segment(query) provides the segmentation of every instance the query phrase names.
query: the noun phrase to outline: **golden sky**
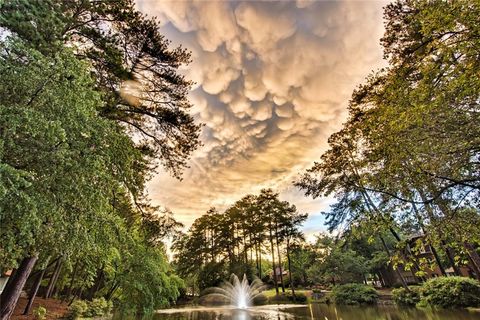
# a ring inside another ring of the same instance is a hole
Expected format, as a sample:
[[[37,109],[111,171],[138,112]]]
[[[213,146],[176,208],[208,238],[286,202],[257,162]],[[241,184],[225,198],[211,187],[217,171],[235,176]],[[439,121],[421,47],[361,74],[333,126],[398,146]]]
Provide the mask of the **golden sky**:
[[[190,168],[184,172],[182,181],[177,181],[164,172],[159,172],[147,187],[154,204],[169,207],[175,214],[176,218],[188,226],[211,206],[223,209],[248,193],[257,193],[261,188],[270,187],[281,193],[281,198],[297,205],[299,210],[311,214],[304,227],[307,236],[324,228],[320,212],[328,208],[329,199],[308,199],[291,185],[300,172],[312,165],[325,149],[328,136],[340,127],[346,116],[346,108],[352,91],[371,71],[383,65],[379,40],[383,32],[382,8],[386,3],[375,1],[289,1],[267,2],[243,1],[184,1],[138,0],[137,5],[142,12],[159,18],[162,25],[162,33],[176,45],[180,44],[192,51],[193,62],[184,71],[188,78],[196,82],[190,96],[194,106],[193,112],[198,121],[205,124],[201,136],[204,145],[195,152],[190,163]]]

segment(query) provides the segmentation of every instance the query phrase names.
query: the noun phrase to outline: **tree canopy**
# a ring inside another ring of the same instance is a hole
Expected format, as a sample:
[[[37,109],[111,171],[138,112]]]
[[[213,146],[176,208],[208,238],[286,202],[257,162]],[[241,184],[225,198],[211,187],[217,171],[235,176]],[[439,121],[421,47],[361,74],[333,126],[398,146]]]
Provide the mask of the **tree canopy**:
[[[165,306],[175,301],[184,285],[182,280],[175,275],[168,262],[163,241],[177,233],[181,227],[170,212],[151,206],[145,194],[145,184],[159,162],[175,176],[179,177],[191,153],[198,145],[199,127],[188,112],[190,106],[187,95],[191,83],[178,73],[178,68],[189,61],[189,53],[182,48],[171,49],[168,41],[158,32],[158,22],[137,12],[132,1],[36,1],[10,0],[1,3],[0,84],[0,188],[0,263],[1,271],[16,269],[2,294],[1,318],[9,318],[25,283],[30,289],[30,302],[25,311],[26,315],[37,292],[49,297],[56,293],[67,299],[103,297],[116,301],[125,309],[132,312],[142,312]],[[42,287],[42,277],[49,278],[47,287]]]
[[[313,197],[333,196],[338,200],[327,214],[327,222],[332,229],[339,228],[346,230],[360,223],[369,223],[374,230],[391,230],[399,241],[410,233],[420,232],[426,236],[428,242],[445,252],[449,260],[448,264],[455,268],[467,262],[477,269],[477,277],[480,264],[477,251],[471,248],[479,245],[480,229],[462,221],[461,214],[469,211],[473,220],[479,217],[480,182],[479,169],[480,151],[479,110],[480,85],[479,78],[479,19],[480,8],[476,2],[421,1],[401,0],[385,6],[386,31],[381,41],[389,66],[373,73],[354,91],[349,107],[349,115],[341,130],[330,137],[329,148],[317,163],[296,182],[297,186]],[[399,242],[399,246],[406,246],[405,242]],[[467,231],[469,237],[461,237]]]
[[[284,291],[286,279],[280,278],[279,270],[284,270],[285,260],[281,258],[284,253],[290,260],[290,251],[295,239],[300,239],[304,234],[298,229],[306,219],[308,215],[298,213],[295,207],[287,202],[279,200],[279,195],[270,189],[265,189],[258,195],[249,195],[245,196],[221,213],[212,207],[206,214],[195,220],[188,232],[175,241],[173,247],[175,254],[175,264],[179,274],[185,278],[197,278],[197,288],[202,289],[218,285],[232,273],[241,276],[245,274],[251,279],[255,276],[271,282],[276,286],[280,283]],[[264,262],[268,260],[271,264],[272,270],[265,270]]]

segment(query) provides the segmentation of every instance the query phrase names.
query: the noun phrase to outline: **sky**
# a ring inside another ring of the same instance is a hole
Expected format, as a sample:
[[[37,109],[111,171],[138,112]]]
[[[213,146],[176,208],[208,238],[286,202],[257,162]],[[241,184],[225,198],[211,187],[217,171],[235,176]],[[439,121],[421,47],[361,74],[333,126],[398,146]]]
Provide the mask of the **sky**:
[[[308,238],[325,229],[322,213],[334,200],[326,198],[313,199],[306,197],[291,183],[326,151],[328,136],[339,129],[346,118],[346,110],[352,91],[371,71],[384,66],[380,41],[383,31],[382,8],[386,3],[377,1],[280,1],[276,2],[234,1],[183,1],[137,0],[137,7],[146,14],[158,17],[161,24],[161,32],[172,42],[172,46],[181,45],[192,51],[193,62],[181,71],[195,83],[189,97],[194,106],[191,112],[199,123],[205,123],[201,135],[203,145],[194,153],[181,182],[160,170],[148,184],[148,191],[153,204],[167,207],[174,212],[176,219],[189,227],[194,220],[213,206],[222,211],[247,194],[256,194],[263,188],[271,188],[280,193],[280,198],[295,204],[300,212],[310,213],[303,228]]]

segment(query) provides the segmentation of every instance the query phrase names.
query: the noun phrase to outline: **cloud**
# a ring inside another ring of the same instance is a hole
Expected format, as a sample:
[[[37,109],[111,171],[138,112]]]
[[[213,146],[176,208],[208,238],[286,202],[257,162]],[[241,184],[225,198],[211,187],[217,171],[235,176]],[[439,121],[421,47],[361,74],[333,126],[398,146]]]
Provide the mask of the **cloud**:
[[[139,0],[137,4],[141,11],[159,18],[162,25],[161,31],[176,45],[181,44],[192,51],[193,62],[185,71],[187,77],[197,83],[191,95],[195,117],[205,124],[201,137],[204,144],[192,157],[191,166],[185,173],[182,181],[176,181],[161,171],[148,186],[150,195],[156,203],[171,207],[178,219],[187,225],[213,205],[223,209],[246,194],[259,192],[262,187],[272,187],[281,192],[281,197],[297,205],[298,209],[313,214],[305,228],[310,233],[318,227],[320,211],[327,209],[330,199],[307,199],[291,185],[298,173],[311,165],[326,148],[328,136],[338,128],[345,119],[346,109],[352,90],[371,70],[383,65],[379,39],[383,33],[382,14],[383,2],[295,1],[268,2],[234,1],[169,1]]]

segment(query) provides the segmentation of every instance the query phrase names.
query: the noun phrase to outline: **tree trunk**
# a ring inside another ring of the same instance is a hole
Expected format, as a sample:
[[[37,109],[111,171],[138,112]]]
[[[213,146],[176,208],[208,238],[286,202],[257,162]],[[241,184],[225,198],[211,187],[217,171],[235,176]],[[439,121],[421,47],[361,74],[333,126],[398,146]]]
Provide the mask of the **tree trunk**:
[[[78,260],[75,264],[72,274],[69,286],[65,295],[65,301],[71,297],[74,281],[75,280],[79,265],[79,261]]]
[[[55,266],[55,268],[49,282],[46,293],[45,294],[45,298],[49,298],[52,296],[54,288],[56,284],[60,271],[62,264],[61,258],[59,258],[56,263]]]
[[[259,277],[261,280],[262,276],[262,250],[261,252],[262,248],[260,243],[259,248]]]
[[[439,269],[443,276],[447,276],[445,269],[443,266],[436,250],[432,244],[429,244],[433,255]],[[414,210],[417,221],[418,222],[425,237],[428,235],[424,226],[423,220],[420,214],[414,201],[412,199],[412,206]]]
[[[447,255],[447,257],[454,270],[455,275],[460,276],[461,276],[461,273],[458,267],[455,263],[455,261],[452,253],[446,242],[442,237],[439,230],[438,234],[442,248],[443,248]],[[431,207],[427,204],[425,204],[425,207],[431,221],[435,221],[435,218]],[[445,216],[448,216],[448,212],[449,210],[444,206],[440,202],[438,206]],[[421,197],[422,201],[426,201],[426,198],[423,192],[419,192],[419,193]],[[431,187],[431,188],[436,192],[435,188]],[[441,200],[441,196],[439,199]]]
[[[272,260],[273,278],[275,286],[276,294],[277,295],[279,294],[278,283],[276,274],[275,259],[275,254],[273,242],[273,237],[272,232],[270,227],[270,243],[272,256]]]
[[[111,288],[107,294],[106,297],[107,302],[109,300],[110,300],[117,289],[119,285],[120,284],[116,283],[114,284],[113,284]]]
[[[282,293],[285,293],[285,288],[283,276],[283,269],[280,251],[280,247],[278,235],[278,230],[276,225],[275,228],[275,236],[277,252],[278,263],[280,271],[280,278],[282,290]]]
[[[15,273],[15,277],[9,287],[6,291],[2,292],[1,299],[0,315],[0,319],[5,320],[9,320],[15,308],[23,288],[35,264],[38,259],[38,254],[34,255],[23,259],[19,267]]]
[[[474,270],[476,274],[476,278],[480,281],[480,256],[472,244],[464,242],[464,247],[467,251],[468,256]]]
[[[374,204],[367,192],[364,190],[361,192],[368,209],[373,212],[380,213],[378,209]],[[394,269],[401,282],[403,287],[408,291],[410,291],[408,286],[405,280],[398,268]],[[380,236],[381,241],[384,248],[389,258],[391,258],[391,253],[382,236]]]
[[[103,280],[104,276],[104,273],[103,268],[98,270],[94,283],[90,289],[88,290],[87,299],[87,300],[91,300],[94,298],[95,294],[99,289]]]
[[[292,291],[292,295],[294,298],[295,300],[295,292],[293,280],[292,273],[291,262],[289,248],[289,240],[287,239],[286,249],[288,268],[290,284],[290,287]]]
[[[33,304],[34,300],[36,296],[42,280],[46,270],[46,268],[45,268],[41,270],[37,277],[31,289],[29,300],[24,310],[23,315],[28,315]]]
[[[444,267],[443,266],[441,262],[441,260],[439,256],[437,251],[433,245],[430,245],[431,250],[437,264],[443,276],[447,276],[447,274]]]
[[[456,264],[454,258],[451,248],[448,245],[445,240],[441,239],[441,244],[443,248],[447,255],[447,257],[453,269],[456,276],[461,276],[461,274],[460,270]]]
[[[380,272],[377,272],[376,274],[382,287],[386,287],[386,284]]]
[[[246,238],[245,228],[242,228],[243,245],[243,251],[245,262],[245,264],[249,265],[248,264],[248,254]]]
[[[404,278],[398,268],[394,268],[395,272],[396,272],[399,279],[403,287],[408,291],[410,291],[410,290]],[[380,235],[380,239],[385,250],[389,258],[391,258],[391,254],[389,249],[388,248],[384,239]]]
[[[12,269],[11,273],[4,288],[2,292],[6,292],[9,291],[15,278],[17,269],[13,268],[15,269]],[[1,298],[0,301],[1,303]]]
[[[59,269],[60,265],[60,261],[59,257],[56,261],[55,266],[53,270],[46,289],[44,296],[45,299],[49,298],[51,292],[53,287],[54,280],[56,276],[57,270]]]
[[[260,277],[259,265],[258,248],[258,244],[256,241],[254,245],[255,251],[255,261],[256,265],[257,277],[261,278]]]

